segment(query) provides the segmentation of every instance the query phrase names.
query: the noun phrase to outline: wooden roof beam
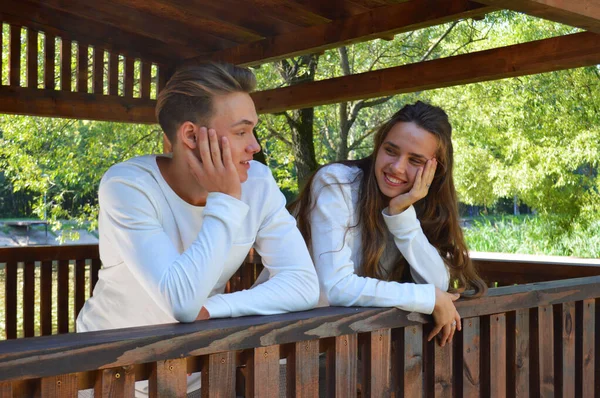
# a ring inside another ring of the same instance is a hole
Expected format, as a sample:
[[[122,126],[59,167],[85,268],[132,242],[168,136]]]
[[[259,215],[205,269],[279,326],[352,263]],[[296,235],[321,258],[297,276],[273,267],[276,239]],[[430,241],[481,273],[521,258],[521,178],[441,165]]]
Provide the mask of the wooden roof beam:
[[[247,66],[278,60],[308,53],[318,52],[356,42],[365,41],[448,22],[459,19],[482,15],[496,9],[466,0],[412,0],[408,2],[376,8],[369,12],[349,17],[345,19],[310,27],[273,37],[223,50],[212,54],[211,59]],[[198,59],[194,58],[187,61],[193,63]]]
[[[391,68],[270,90],[252,93],[258,113],[273,113],[291,109],[296,109],[353,100],[380,97],[395,94],[413,92],[470,83],[486,81],[592,65],[600,64],[600,36],[590,31],[520,44]]]
[[[501,8],[522,12],[530,15],[576,27],[591,31],[591,32],[600,33],[600,2],[596,0],[478,0],[478,2]]]

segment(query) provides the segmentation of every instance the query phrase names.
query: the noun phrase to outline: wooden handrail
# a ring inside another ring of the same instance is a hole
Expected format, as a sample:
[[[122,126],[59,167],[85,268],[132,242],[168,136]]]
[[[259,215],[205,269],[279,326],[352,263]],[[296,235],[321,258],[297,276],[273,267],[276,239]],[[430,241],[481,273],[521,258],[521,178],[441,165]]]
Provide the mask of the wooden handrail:
[[[100,369],[104,369],[169,359],[201,355],[339,336],[428,323],[428,317],[395,309],[355,308],[327,307],[304,312],[269,316],[258,316],[230,319],[219,319],[187,324],[173,324],[66,335],[11,340],[0,342],[0,381],[13,381]],[[463,318],[475,317],[517,310],[558,304],[600,297],[600,276],[490,289],[489,295],[478,299],[458,301],[457,307]]]

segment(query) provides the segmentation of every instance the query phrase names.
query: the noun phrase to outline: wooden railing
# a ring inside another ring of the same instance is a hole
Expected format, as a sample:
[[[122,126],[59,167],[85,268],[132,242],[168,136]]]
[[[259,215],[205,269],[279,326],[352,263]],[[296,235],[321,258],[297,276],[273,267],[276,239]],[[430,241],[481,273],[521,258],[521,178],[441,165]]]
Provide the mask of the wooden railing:
[[[305,312],[261,317],[249,317],[65,335],[18,339],[0,342],[0,395],[4,397],[41,396],[76,397],[78,390],[93,388],[97,397],[133,396],[134,381],[148,379],[152,396],[185,396],[186,373],[202,371],[202,396],[233,396],[278,397],[281,390],[289,396],[308,396],[367,397],[551,396],[596,397],[600,395],[599,370],[599,319],[600,276],[490,289],[486,297],[456,302],[462,318],[463,331],[444,347],[425,340],[430,328],[429,317],[393,309],[329,307]],[[285,380],[280,377],[281,358],[286,358]]]
[[[3,312],[0,312],[0,325],[4,325],[5,332],[0,338],[9,339],[74,332],[74,322],[86,299],[91,296],[101,265],[97,245],[73,245],[69,246],[55,246],[0,248],[0,282],[0,297],[4,288],[4,297]],[[490,286],[501,286],[600,275],[600,260],[498,254],[494,253],[473,253],[472,256],[483,277]],[[248,256],[244,264],[229,281],[226,291],[232,292],[250,288],[262,269],[260,256],[252,251]]]

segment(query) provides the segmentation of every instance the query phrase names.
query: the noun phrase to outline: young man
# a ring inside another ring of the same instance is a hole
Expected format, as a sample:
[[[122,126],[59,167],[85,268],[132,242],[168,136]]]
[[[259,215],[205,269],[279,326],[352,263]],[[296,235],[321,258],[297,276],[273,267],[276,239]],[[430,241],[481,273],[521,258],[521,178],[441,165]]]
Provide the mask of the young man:
[[[99,224],[100,254],[103,264],[93,296],[85,304],[77,319],[77,330],[81,332],[203,319],[261,314],[266,315],[313,308],[318,301],[319,285],[312,261],[294,220],[285,208],[285,200],[267,167],[251,160],[260,148],[252,132],[258,120],[254,104],[248,93],[255,88],[255,77],[249,70],[231,65],[207,63],[177,71],[158,96],[156,111],[159,122],[172,146],[172,156],[143,156],[112,166],[101,180],[99,191]],[[253,246],[261,256],[269,279],[248,290],[223,295],[226,283],[237,270]]]

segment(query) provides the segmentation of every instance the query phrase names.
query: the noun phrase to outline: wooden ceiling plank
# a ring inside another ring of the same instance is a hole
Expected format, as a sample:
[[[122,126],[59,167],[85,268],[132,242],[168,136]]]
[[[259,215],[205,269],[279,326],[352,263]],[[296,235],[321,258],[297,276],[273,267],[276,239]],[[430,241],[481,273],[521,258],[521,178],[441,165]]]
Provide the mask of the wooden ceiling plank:
[[[277,60],[303,54],[322,51],[359,41],[365,41],[392,34],[419,29],[424,27],[470,17],[491,11],[492,8],[465,0],[413,0],[409,2],[375,9],[369,12],[319,26],[314,26],[298,31],[227,49],[213,54],[212,59],[248,66]]]
[[[30,0],[34,3],[37,3],[39,7],[49,9],[56,10],[117,28],[167,44],[173,44],[202,51],[208,51],[231,47],[236,43],[206,33],[199,35],[175,22],[144,13],[129,7],[121,6],[114,3],[101,1],[95,2],[84,2],[76,0]]]
[[[51,90],[40,90],[23,87],[0,86],[0,109],[2,113],[30,115],[49,117],[57,117],[93,120],[151,124],[156,123],[154,110],[156,101],[146,99],[105,96],[96,96],[92,94],[72,92],[66,92]]]
[[[481,3],[484,3],[489,5],[521,12],[534,16],[576,27],[596,33],[600,33],[600,2],[595,0],[477,0]]]
[[[575,34],[466,54],[359,74],[253,93],[252,95],[259,113],[273,113],[288,110],[361,99],[371,98],[499,79],[599,64],[600,60],[600,36],[589,31]]]
[[[0,8],[0,19],[8,23],[20,24],[44,33],[76,41],[83,41],[93,46],[100,46],[104,49],[138,57],[162,64],[171,64],[181,59],[201,54],[191,49],[170,45],[163,45],[159,42],[133,34],[126,33],[117,28],[107,26],[90,20],[78,18],[66,13],[55,10],[48,10],[25,1],[20,1],[14,3],[4,2]]]
[[[306,27],[330,22],[331,20],[309,10],[294,2],[287,0],[245,0],[246,4],[257,12],[282,20],[289,22],[300,27]],[[240,3],[238,0],[220,0],[229,3],[233,6]]]
[[[294,2],[313,12],[331,20],[342,19],[350,16],[368,12],[370,9],[366,7],[356,4],[346,0],[331,0],[327,1],[317,0],[294,0]]]

